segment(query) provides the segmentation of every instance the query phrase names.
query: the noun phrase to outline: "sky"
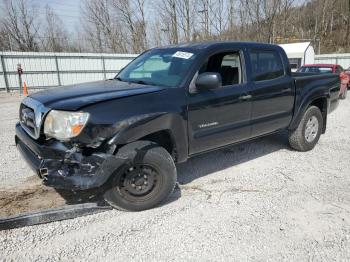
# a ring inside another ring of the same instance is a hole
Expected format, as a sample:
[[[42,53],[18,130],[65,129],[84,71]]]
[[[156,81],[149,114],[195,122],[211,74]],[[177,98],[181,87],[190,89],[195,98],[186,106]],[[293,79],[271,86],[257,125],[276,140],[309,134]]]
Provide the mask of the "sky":
[[[36,6],[40,10],[37,12],[39,12],[43,15],[45,14],[46,6],[50,6],[53,10],[60,18],[65,25],[65,26],[68,31],[72,31],[75,27],[80,21],[80,17],[81,11],[80,7],[82,0],[29,0],[29,2]]]
[[[76,32],[75,28],[79,28],[80,19],[81,15],[81,6],[84,0],[27,0],[30,5],[34,6],[40,16],[45,16],[46,5],[50,6],[53,10],[60,18],[64,24],[65,28],[69,32]],[[0,16],[3,15],[4,9],[3,0],[0,0]],[[295,4],[305,3],[309,0],[295,0]]]
[[[80,15],[81,13],[80,6],[83,0],[27,0],[30,5],[33,5],[40,16],[44,16],[47,5],[51,7],[54,11],[60,18],[64,24],[67,30],[72,32],[76,26],[80,21]],[[0,15],[2,15],[4,11],[4,6],[2,0],[0,0]]]

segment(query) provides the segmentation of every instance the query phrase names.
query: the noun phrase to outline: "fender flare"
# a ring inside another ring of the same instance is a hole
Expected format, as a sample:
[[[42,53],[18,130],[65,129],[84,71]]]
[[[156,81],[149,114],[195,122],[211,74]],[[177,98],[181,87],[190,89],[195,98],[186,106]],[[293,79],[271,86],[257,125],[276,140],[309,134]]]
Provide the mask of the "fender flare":
[[[323,110],[321,110],[321,112],[323,116],[324,123],[323,128],[323,132],[321,133],[325,133],[327,122],[328,106],[329,108],[328,102],[329,104],[329,96],[325,95],[314,96],[310,95],[310,96],[304,99],[304,100],[296,111],[293,119],[288,129],[291,130],[295,130],[298,126],[302,118],[306,111],[315,101],[320,99],[324,100]]]
[[[157,113],[147,114],[130,118],[122,121],[123,128],[117,132],[108,140],[107,144],[111,146],[114,145],[123,145],[131,143],[139,140],[146,136],[162,131],[168,132],[171,138],[173,144],[176,149],[177,153],[177,162],[181,162],[185,161],[188,157],[187,125],[181,116],[177,113],[170,113],[161,112]]]

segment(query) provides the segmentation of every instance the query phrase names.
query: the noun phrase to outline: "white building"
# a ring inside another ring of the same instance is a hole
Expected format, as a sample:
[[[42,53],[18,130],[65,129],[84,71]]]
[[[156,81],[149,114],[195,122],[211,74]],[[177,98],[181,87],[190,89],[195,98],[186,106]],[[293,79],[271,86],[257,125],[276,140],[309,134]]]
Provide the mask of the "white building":
[[[315,53],[314,49],[311,44],[311,42],[302,42],[304,43],[300,43],[282,44],[280,45],[285,51],[288,57],[291,67],[292,71],[294,72],[300,67],[303,65],[308,64],[314,64],[315,62]]]

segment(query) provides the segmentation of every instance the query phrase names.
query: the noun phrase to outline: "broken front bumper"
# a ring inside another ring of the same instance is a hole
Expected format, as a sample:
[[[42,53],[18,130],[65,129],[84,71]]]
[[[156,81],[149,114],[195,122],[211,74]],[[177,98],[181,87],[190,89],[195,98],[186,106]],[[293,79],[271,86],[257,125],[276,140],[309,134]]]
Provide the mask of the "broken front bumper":
[[[45,185],[63,189],[82,190],[99,187],[104,184],[115,171],[125,163],[125,159],[116,158],[114,155],[101,152],[92,153],[91,155],[85,156],[80,152],[67,148],[63,143],[56,141],[48,141],[43,144],[41,144],[31,138],[18,123],[17,123],[15,140],[17,148],[31,168],[39,175]]]

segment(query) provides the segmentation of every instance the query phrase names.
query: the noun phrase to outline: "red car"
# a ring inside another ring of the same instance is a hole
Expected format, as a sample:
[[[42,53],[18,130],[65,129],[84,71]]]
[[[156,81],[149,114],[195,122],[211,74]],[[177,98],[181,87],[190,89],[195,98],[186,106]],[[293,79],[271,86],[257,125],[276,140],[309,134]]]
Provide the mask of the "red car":
[[[340,75],[341,83],[340,98],[345,99],[347,95],[347,90],[350,85],[350,71],[345,71],[340,65],[334,64],[309,64],[301,67],[297,70],[297,72],[310,73],[321,73],[319,74],[326,73],[335,73]]]

